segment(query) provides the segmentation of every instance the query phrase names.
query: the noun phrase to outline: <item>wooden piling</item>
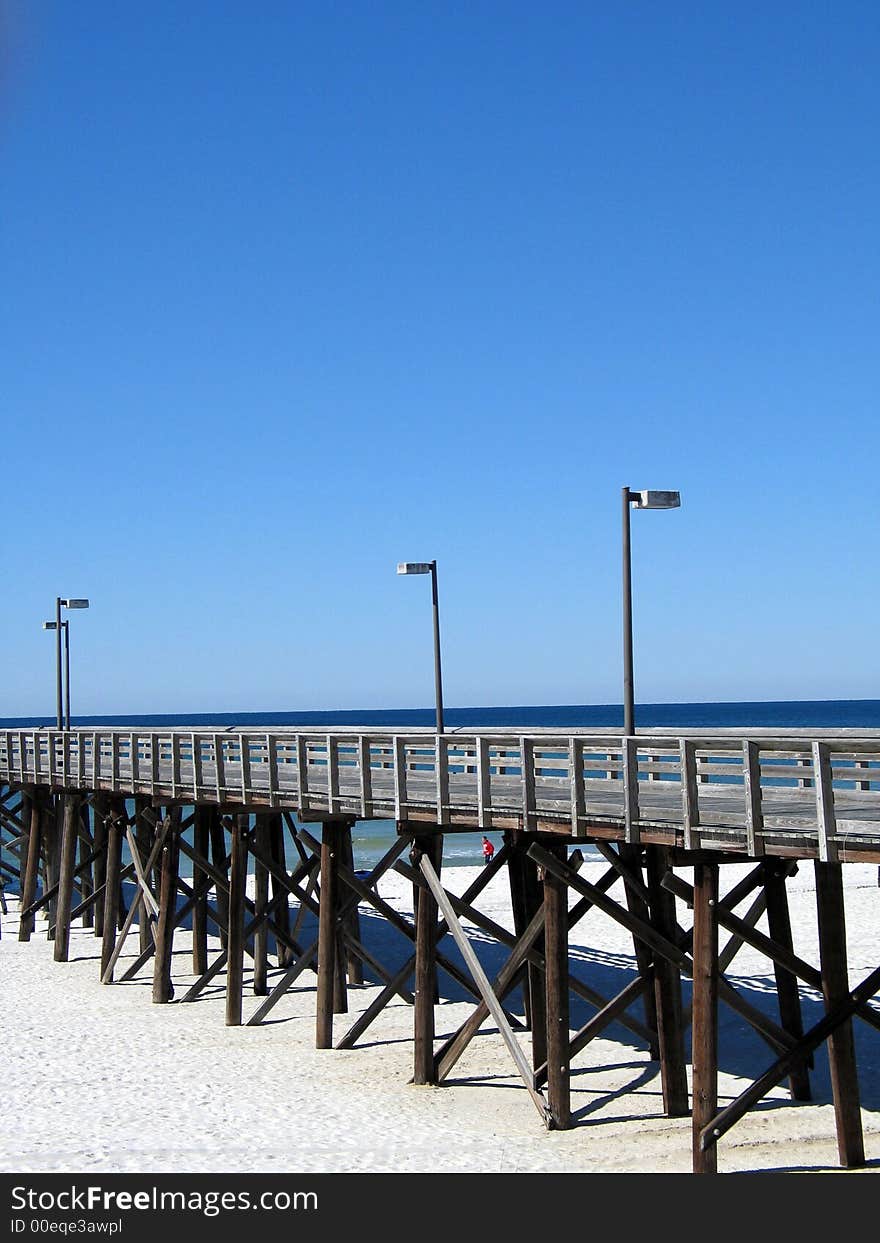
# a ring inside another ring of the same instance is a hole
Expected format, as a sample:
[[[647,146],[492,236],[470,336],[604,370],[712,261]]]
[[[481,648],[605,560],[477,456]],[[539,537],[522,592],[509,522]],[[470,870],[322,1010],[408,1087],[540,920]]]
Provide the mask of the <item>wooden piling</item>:
[[[348,983],[353,986],[362,986],[364,982],[363,969],[363,964],[360,958],[349,950],[346,959],[346,967]],[[351,872],[355,872],[355,866],[351,824],[346,824],[342,838],[342,845],[343,863]],[[361,938],[358,906],[355,902],[345,918],[345,926],[347,933],[359,942]]]
[[[337,970],[337,943],[338,871],[340,861],[341,825],[340,821],[328,821],[322,827],[320,885],[318,961],[317,986],[316,1049],[332,1048],[333,1019]]]
[[[266,996],[269,990],[267,984],[268,958],[268,928],[266,922],[269,892],[269,871],[256,855],[254,861],[255,903],[255,917],[260,921],[254,932],[254,952],[253,993],[258,996]],[[268,816],[264,814],[257,814],[255,818],[255,845],[264,858],[271,858],[271,846]]]
[[[61,830],[59,820],[63,813],[63,801],[61,795],[51,796],[51,806],[44,819],[43,832],[44,856],[44,892],[53,889],[58,884],[59,875]],[[57,914],[57,896],[49,900],[47,911],[48,922],[47,929],[47,940],[54,940]]]
[[[216,808],[209,808],[209,832],[211,847],[211,861],[214,867],[224,878],[228,877],[229,865],[226,838],[222,817]],[[222,949],[226,950],[228,946],[229,899],[228,888],[218,884],[216,888],[216,906],[220,927],[220,939]]]
[[[847,999],[849,993],[842,867],[839,863],[815,861],[817,911],[822,989],[826,1012]],[[838,1150],[841,1165],[848,1168],[864,1165],[865,1160],[856,1059],[851,1019],[846,1019],[828,1038],[827,1043],[834,1103]]]
[[[192,915],[192,963],[193,975],[202,976],[208,970],[208,950],[207,946],[208,924],[208,897],[206,893],[195,899]],[[193,836],[193,852],[207,860],[209,856],[209,810],[206,806],[197,804],[194,809]],[[204,870],[197,861],[192,862],[193,892],[197,895],[207,876]]]
[[[269,816],[270,850],[272,860],[277,870],[286,876],[288,872],[285,854],[283,821],[281,814],[276,813]],[[271,878],[272,895],[275,906],[275,921],[282,933],[286,935],[290,935],[290,916],[289,895],[277,876],[273,874]],[[293,950],[276,938],[277,960],[279,967],[286,968],[293,963]]]
[[[429,888],[421,891],[416,918],[414,1033],[414,1068],[413,1081],[416,1086],[437,1083],[433,1048],[435,1031],[435,998],[437,983],[436,947],[438,922],[438,903]],[[441,834],[425,835],[415,837],[410,857],[413,867],[419,868],[422,857],[426,856],[439,877],[441,868],[443,840]]]
[[[111,806],[108,810],[106,857],[106,881],[103,930],[102,937],[101,982],[112,983],[112,974],[107,978],[107,970],[115,948],[121,901],[121,889],[120,876],[124,825],[117,808]]]
[[[45,813],[45,797],[42,791],[36,789],[24,795],[23,815],[28,821],[28,846],[24,874],[21,887],[21,912],[18,937],[20,941],[29,941],[34,928],[35,918],[33,913],[28,913],[28,909],[35,900],[40,865],[42,841],[42,826]]]
[[[134,801],[135,829],[135,839],[141,859],[145,864],[151,852],[155,838],[154,822],[152,818],[154,814],[150,799],[142,796],[136,796]],[[153,945],[153,937],[150,925],[149,912],[146,903],[142,902],[138,918],[138,929],[139,949],[142,954]],[[151,889],[156,889],[155,876],[147,875],[146,880]]]
[[[80,899],[84,904],[94,892],[93,869],[91,858],[93,851],[93,836],[91,826],[89,802],[85,799],[80,799],[79,870],[78,868]],[[95,918],[94,904],[88,904],[82,914],[82,924],[84,928],[94,928]]]
[[[790,952],[794,950],[786,888],[788,867],[784,861],[767,859],[764,864],[763,880],[769,936]],[[799,1041],[804,1032],[797,976],[774,959],[774,967],[781,1027]],[[793,1068],[789,1078],[789,1089],[792,1100],[811,1100],[811,1093],[808,1066],[804,1063]]]
[[[687,1116],[689,1109],[680,966],[658,954],[654,961],[655,1010],[657,1020],[658,1049],[665,1114],[670,1117]],[[664,847],[648,846],[646,850],[646,865],[649,896],[649,910],[652,924],[665,938],[674,943],[677,937],[677,927],[674,895],[662,886],[662,880],[669,868],[668,853]]]
[[[60,854],[54,954],[55,961],[67,961],[69,953],[70,924],[77,852],[79,819],[79,796],[67,793],[62,798],[62,837]]]
[[[179,840],[180,808],[171,808],[169,813],[172,823],[166,834],[159,861],[159,910],[156,922],[156,933],[152,998],[155,1005],[169,1002],[174,996],[172,977],[173,934],[177,905],[179,865]]]
[[[93,840],[97,853],[94,865],[94,880],[96,891],[94,926],[95,937],[103,938],[104,918],[106,899],[107,828],[106,823],[106,800],[103,795],[96,793],[92,796],[93,826]]]
[[[543,877],[545,920],[545,977],[547,1068],[547,1106],[555,1129],[568,1129],[571,1124],[570,1093],[570,1050],[569,1011],[567,887],[566,882],[547,871]],[[547,850],[562,862],[568,860],[565,846],[552,846]]]
[[[650,947],[639,938],[633,936],[634,952],[639,972],[645,982],[644,1003],[645,1025],[652,1034],[650,1052],[652,1059],[659,1059],[660,1053],[657,1031],[658,1023],[655,988],[654,956]],[[642,881],[642,851],[638,845],[621,842],[618,848],[620,860]],[[648,905],[642,896],[627,884],[625,891],[626,904],[631,914],[646,922],[650,920]]]
[[[713,1119],[717,1111],[718,1035],[718,999],[719,981],[718,958],[718,863],[700,861],[694,865],[692,1053],[693,1076],[692,1143],[694,1173],[717,1173],[717,1146],[713,1141],[704,1150],[701,1146],[701,1132]]]
[[[225,1021],[227,1026],[240,1025],[242,1021],[242,997],[243,981],[245,904],[248,863],[248,834],[249,818],[246,812],[232,816],[232,833],[228,912],[226,1007]]]

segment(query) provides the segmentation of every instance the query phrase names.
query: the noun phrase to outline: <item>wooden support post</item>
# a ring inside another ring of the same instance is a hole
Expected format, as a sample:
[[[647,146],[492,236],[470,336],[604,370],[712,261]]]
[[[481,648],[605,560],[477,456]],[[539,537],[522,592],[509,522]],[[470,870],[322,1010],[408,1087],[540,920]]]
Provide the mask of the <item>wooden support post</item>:
[[[195,900],[192,915],[192,964],[193,974],[201,976],[208,970],[208,950],[207,945],[208,923],[208,896],[206,892]],[[193,836],[193,851],[207,860],[209,857],[209,818],[212,813],[206,806],[197,804],[194,809]],[[193,892],[197,894],[207,874],[197,862],[193,861]]]
[[[67,961],[69,953],[70,923],[78,840],[79,812],[79,796],[67,793],[62,797],[62,837],[59,866],[59,887],[57,900],[54,957],[55,961]]]
[[[43,839],[45,853],[44,860],[44,890],[54,889],[58,882],[61,831],[59,823],[63,808],[61,796],[52,796],[51,805],[45,817]],[[47,914],[48,918],[47,939],[54,941],[57,911],[57,897],[53,897],[48,904]]]
[[[769,937],[789,951],[793,951],[793,944],[786,886],[790,866],[782,859],[767,859],[764,865],[764,890]],[[804,1033],[797,976],[782,964],[774,960],[774,966],[781,1027],[799,1041]],[[793,1068],[789,1078],[790,1095],[793,1100],[811,1100],[808,1066],[804,1063]]]
[[[634,934],[633,938],[634,952],[639,972],[646,985],[644,995],[645,1025],[652,1034],[650,1049],[650,1057],[655,1060],[659,1058],[659,1043],[657,1033],[658,1021],[655,994],[654,956],[649,946]],[[641,883],[642,879],[641,849],[638,845],[619,843],[619,858]],[[631,914],[648,923],[650,916],[647,903],[634,888],[626,884],[625,893],[627,907]]]
[[[179,839],[180,807],[170,808],[171,826],[166,835],[160,856],[159,907],[156,930],[152,999],[155,1004],[165,1004],[173,998],[172,969],[173,934],[177,904],[179,861]]]
[[[529,998],[529,1011],[532,1027],[532,1062],[535,1069],[547,1062],[546,973],[533,961],[528,961],[523,989]],[[544,899],[544,891],[539,868],[526,853],[532,839],[524,836],[516,848],[521,856],[522,879],[524,900],[525,930],[541,907]],[[534,942],[534,948],[539,956],[544,953],[544,935],[543,930]]]
[[[244,930],[246,887],[248,864],[248,836],[249,816],[245,813],[232,816],[232,836],[229,891],[228,900],[228,925],[226,1011],[225,1021],[227,1026],[240,1025],[242,1020],[242,999],[244,952]]]
[[[437,981],[436,949],[438,928],[438,907],[436,899],[429,888],[421,891],[416,920],[414,1032],[414,1072],[413,1081],[417,1086],[437,1083],[433,1048],[435,1029],[435,1000]],[[420,835],[414,839],[410,857],[413,867],[420,868],[422,857],[427,857],[439,878],[442,855],[442,835]]]
[[[41,853],[43,820],[46,813],[46,801],[42,791],[35,789],[24,796],[23,815],[29,822],[27,855],[21,889],[21,914],[18,937],[20,941],[29,941],[34,928],[35,917],[33,913],[25,913],[35,900]]]
[[[339,902],[338,868],[340,863],[341,825],[339,821],[329,821],[322,826],[320,886],[316,1032],[316,1047],[320,1049],[332,1048],[333,1019],[337,970],[337,909]]]
[[[79,850],[80,861],[79,874],[79,889],[82,903],[86,902],[94,892],[93,871],[91,860],[93,849],[93,838],[91,828],[89,803],[84,799],[80,799],[80,827]],[[94,928],[95,916],[93,904],[89,904],[82,913],[82,924],[84,928]]]
[[[153,811],[149,797],[135,796],[135,839],[141,859],[145,863],[149,856],[155,839],[155,832],[152,820]],[[139,951],[143,952],[153,944],[153,938],[150,926],[149,910],[146,904],[142,901],[138,918]],[[151,891],[155,889],[155,877],[147,874],[146,879]]]
[[[94,932],[96,937],[103,938],[104,918],[106,899],[107,830],[106,819],[106,799],[96,792],[93,796],[93,839],[97,855],[94,866],[94,878],[96,891]]]
[[[283,822],[281,814],[275,813],[269,816],[270,854],[275,867],[286,876],[288,871],[285,855]],[[273,900],[276,904],[274,919],[282,933],[286,935],[290,935],[290,918],[289,895],[277,876],[272,874],[271,881]],[[290,947],[284,944],[276,938],[277,958],[279,967],[287,967],[292,964],[294,956]]]
[[[524,850],[519,848],[514,832],[507,830],[504,834],[504,843],[507,849],[507,871],[515,936],[518,940],[529,925],[530,919],[527,906],[525,869],[529,866],[534,873],[534,865],[528,860]],[[531,974],[523,982],[522,992],[525,1030],[533,1030],[531,999],[529,983]],[[544,1035],[543,1020],[540,1024],[540,1032],[542,1044]],[[534,1065],[541,1064],[535,1060]],[[543,980],[540,985],[543,991]]]
[[[822,989],[826,1012],[847,999],[849,993],[842,867],[839,863],[815,861],[818,928]],[[847,1019],[832,1032],[827,1042],[833,1094],[839,1158],[842,1166],[849,1168],[864,1165],[865,1159],[856,1061],[851,1018]]]
[[[718,863],[699,862],[694,867],[693,984],[692,1030],[693,1094],[692,1124],[694,1173],[717,1173],[717,1146],[713,1138],[704,1149],[701,1145],[701,1132],[714,1119],[717,1109],[718,1033],[718,1001],[719,981],[718,958]]]
[[[269,873],[265,865],[255,855],[254,868],[255,916],[260,921],[254,932],[254,952],[253,993],[258,996],[266,996],[268,992],[267,982],[268,964],[268,930],[266,919],[269,895]],[[271,850],[268,815],[261,813],[255,816],[255,844],[262,857],[271,858]]]
[[[363,964],[361,959],[349,949],[347,956],[347,976],[349,985],[358,986],[364,985]],[[351,825],[347,824],[344,829],[342,843],[343,863],[350,871],[355,872],[355,867]],[[355,902],[345,918],[345,925],[347,933],[357,941],[361,941],[358,906]]]
[[[546,1019],[547,1041],[547,1107],[555,1129],[568,1129],[571,1124],[570,1095],[570,1052],[569,1010],[567,884],[549,872],[544,872],[543,883],[545,915]],[[553,846],[547,851],[563,862],[568,858],[565,846]]]
[[[229,869],[226,835],[222,818],[218,810],[211,808],[209,812],[209,831],[211,846],[211,860],[215,869],[227,878]],[[216,898],[216,907],[220,928],[221,946],[224,950],[228,948],[229,900],[228,889],[218,885],[215,890]]]
[[[686,1116],[689,1108],[682,1007],[681,973],[678,965],[659,955],[654,960],[655,1003],[664,1110],[668,1117]],[[672,942],[678,937],[674,895],[661,884],[670,867],[667,849],[657,846],[647,846],[646,851],[647,874],[651,922],[660,934]]]
[[[111,805],[109,809],[109,822],[107,828],[106,867],[106,883],[104,913],[104,922],[102,938],[101,973],[102,982],[112,983],[112,974],[107,978],[106,973],[115,949],[117,930],[120,912],[121,885],[120,881],[122,848],[124,825],[119,815],[119,808]]]

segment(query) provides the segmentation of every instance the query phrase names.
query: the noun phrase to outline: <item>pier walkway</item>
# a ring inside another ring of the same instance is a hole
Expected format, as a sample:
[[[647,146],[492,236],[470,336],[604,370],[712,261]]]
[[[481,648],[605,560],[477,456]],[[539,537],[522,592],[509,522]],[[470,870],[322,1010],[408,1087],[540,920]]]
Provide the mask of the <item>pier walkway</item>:
[[[848,976],[842,868],[851,863],[880,863],[880,731],[650,731],[623,738],[619,732],[380,731],[47,729],[0,731],[0,880],[21,892],[20,941],[28,941],[43,920],[58,962],[67,960],[71,922],[79,919],[101,939],[101,982],[108,984],[151,970],[153,1002],[193,1002],[213,980],[224,981],[226,1024],[242,1024],[246,961],[258,1006],[247,1022],[259,1026],[286,992],[315,980],[315,1045],[349,1048],[400,998],[413,1009],[413,1083],[442,1083],[487,1022],[497,1030],[544,1125],[571,1127],[570,1079],[572,1060],[613,1022],[622,1023],[658,1065],[665,1114],[692,1117],[694,1171],[714,1171],[718,1142],[742,1115],[785,1079],[795,1100],[810,1100],[812,1053],[828,1048],[841,1164],[859,1167],[864,1155],[853,1022],[865,1023],[880,1039],[880,966],[855,985]],[[570,963],[568,931],[590,911],[618,923],[632,937],[636,975],[615,997],[604,996]],[[729,1006],[761,1037],[773,1060],[733,1102],[718,1108],[718,1004]],[[503,846],[463,896],[454,896],[441,884],[444,835],[491,831],[503,834]],[[786,881],[807,860],[815,871],[819,963],[798,953],[789,919]],[[776,1014],[758,1008],[735,988],[725,973],[744,944],[771,960],[777,987]],[[397,836],[369,875],[355,867],[351,826],[369,819],[394,820]],[[383,964],[365,941],[358,912],[369,907],[412,945],[404,966]],[[437,1045],[434,1008],[445,976],[473,998],[472,1014],[452,1036]],[[479,908],[482,890],[503,870],[509,881],[514,929],[504,929]],[[174,931],[191,921],[195,983],[175,997],[172,950]],[[391,867],[412,883],[413,911],[403,916],[380,897],[378,882]],[[474,925],[504,949],[504,966],[489,981],[464,925]],[[336,1030],[352,988],[374,989],[368,1004],[341,1035]],[[805,1031],[801,1004],[803,988],[822,994],[825,1017]],[[596,884],[580,876],[587,845],[608,865]],[[571,1031],[571,996],[592,1010],[586,1025]],[[746,875],[726,886],[727,864],[748,864]],[[221,952],[209,959],[208,927],[219,933]],[[683,981],[690,981],[690,1014],[683,1000]]]

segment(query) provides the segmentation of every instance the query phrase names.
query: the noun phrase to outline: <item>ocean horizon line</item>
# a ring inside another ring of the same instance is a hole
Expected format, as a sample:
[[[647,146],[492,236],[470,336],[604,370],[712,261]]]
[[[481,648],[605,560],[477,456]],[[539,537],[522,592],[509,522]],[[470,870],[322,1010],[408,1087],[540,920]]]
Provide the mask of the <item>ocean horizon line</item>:
[[[880,725],[880,697],[830,699],[686,700],[636,703],[636,710],[640,725],[736,724],[820,725]],[[111,712],[71,716],[73,726],[219,724],[251,723],[273,725],[393,724],[432,725],[435,719],[435,708],[431,705],[415,708],[228,710],[173,712]],[[618,727],[623,719],[623,703],[597,704],[534,704],[445,707],[444,721],[453,728],[483,723],[493,725],[582,725]],[[46,728],[56,723],[54,711],[40,715],[0,717],[0,728]]]

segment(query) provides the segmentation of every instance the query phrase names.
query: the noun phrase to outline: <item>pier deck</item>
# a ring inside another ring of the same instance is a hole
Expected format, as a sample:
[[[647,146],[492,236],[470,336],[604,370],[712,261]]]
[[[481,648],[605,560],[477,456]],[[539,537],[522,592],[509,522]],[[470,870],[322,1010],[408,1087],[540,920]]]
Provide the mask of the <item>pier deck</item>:
[[[86,789],[145,796],[160,802],[211,803],[225,807],[289,809],[308,821],[342,817],[436,824],[446,832],[513,829],[561,834],[577,841],[591,837],[738,852],[866,862],[880,861],[880,737],[849,731],[644,733],[628,740],[611,733],[449,734],[439,738],[430,731],[396,736],[381,731],[273,732],[43,730],[0,732],[0,780],[74,790]]]

